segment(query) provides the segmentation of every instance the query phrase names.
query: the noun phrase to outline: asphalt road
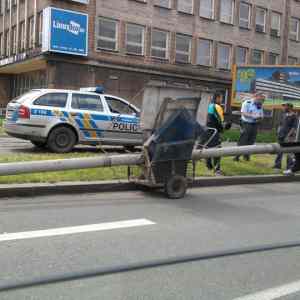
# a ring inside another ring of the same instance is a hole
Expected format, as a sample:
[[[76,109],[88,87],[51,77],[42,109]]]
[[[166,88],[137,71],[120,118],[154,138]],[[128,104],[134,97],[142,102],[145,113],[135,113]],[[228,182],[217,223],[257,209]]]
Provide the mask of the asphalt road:
[[[47,153],[50,152],[46,149],[37,148],[29,141],[24,140],[6,136],[2,135],[0,138],[0,154],[18,154],[22,153],[29,154],[40,154]],[[104,149],[104,151],[111,153],[124,153],[125,151],[123,147],[119,146],[103,146],[102,149],[98,147],[83,145],[78,145],[74,147],[74,151],[79,152],[102,153]]]
[[[278,242],[300,241],[300,185],[296,183],[257,185],[194,189],[190,191],[185,199],[177,201],[166,200],[159,194],[150,194],[138,192],[109,193],[10,199],[0,199],[0,299],[173,299],[245,300],[300,299],[300,247],[291,248],[233,256],[228,256],[183,263],[181,258],[194,255],[200,256],[205,253]],[[159,265],[154,268],[147,268],[126,272],[92,276],[108,270],[128,267],[158,260],[162,262],[170,257],[178,262],[171,265]],[[38,281],[50,279],[55,281],[60,278],[66,280],[45,285],[34,285]],[[75,274],[83,276],[75,281],[66,279]],[[23,283],[32,283],[31,287],[21,288]],[[9,290],[4,289],[13,286],[19,289]]]

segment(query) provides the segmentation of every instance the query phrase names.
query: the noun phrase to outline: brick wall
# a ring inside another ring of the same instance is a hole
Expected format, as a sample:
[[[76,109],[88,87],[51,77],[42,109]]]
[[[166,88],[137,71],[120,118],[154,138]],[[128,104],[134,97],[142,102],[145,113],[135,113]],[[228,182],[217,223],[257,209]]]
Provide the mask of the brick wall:
[[[214,41],[214,48],[216,48],[218,42],[233,44],[233,55],[235,46],[242,46],[250,49],[256,49],[265,51],[265,62],[267,62],[267,56],[269,52],[280,54],[280,62],[286,62],[288,54],[287,47],[287,40],[282,37],[278,38],[270,36],[271,11],[282,13],[281,19],[282,31],[286,26],[286,1],[292,1],[294,6],[300,9],[300,4],[295,4],[295,0],[251,0],[247,1],[252,5],[251,30],[239,29],[238,22],[239,1],[236,1],[234,20],[234,25],[220,23],[218,20],[219,10],[219,1],[215,1],[216,6],[215,11],[216,20],[209,20],[199,17],[199,1],[195,1],[194,10],[194,15],[177,12],[176,7],[176,1],[172,1],[172,9],[161,8],[154,6],[154,0],[149,0],[145,3],[134,0],[112,0],[108,1],[102,0],[96,2],[96,16],[102,16],[120,20],[119,52],[115,53],[103,51],[95,51],[94,45],[90,44],[90,53],[89,57],[93,60],[115,64],[130,65],[140,68],[152,68],[159,67],[162,72],[172,72],[196,76],[206,76],[214,78],[221,78],[229,80],[231,76],[230,72],[225,72],[218,70],[214,67],[210,68],[202,67],[196,65],[196,44],[198,38],[204,38]],[[170,59],[167,63],[153,59],[148,56],[144,57],[130,56],[126,55],[124,47],[125,22],[132,22],[146,26],[146,54],[149,54],[150,44],[150,34],[151,28],[158,28],[171,32],[171,48]],[[174,65],[174,50],[175,32],[186,34],[193,37],[192,60],[191,65]],[[254,30],[255,18],[255,7],[262,6],[268,10],[267,19],[267,33],[258,33]],[[293,53],[297,53],[300,60],[300,45],[290,43]],[[94,0],[93,0],[91,4],[94,9]],[[214,57],[214,64],[216,61],[216,57]]]

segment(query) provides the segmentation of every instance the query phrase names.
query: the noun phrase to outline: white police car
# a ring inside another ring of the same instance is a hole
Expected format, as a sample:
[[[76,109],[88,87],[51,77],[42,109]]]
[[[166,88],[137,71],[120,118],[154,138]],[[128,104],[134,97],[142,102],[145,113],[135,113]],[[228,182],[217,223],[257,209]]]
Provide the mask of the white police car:
[[[142,143],[142,134],[140,128],[140,113],[139,109],[123,99],[103,93],[103,87],[79,89],[79,91],[73,90],[49,89],[36,89],[29,92],[14,99],[7,105],[6,118],[4,125],[5,130],[8,135],[24,139],[29,140],[36,146],[41,147],[48,147],[51,151],[60,153],[71,151],[76,144],[84,144],[95,145],[99,144],[120,145],[131,148]]]

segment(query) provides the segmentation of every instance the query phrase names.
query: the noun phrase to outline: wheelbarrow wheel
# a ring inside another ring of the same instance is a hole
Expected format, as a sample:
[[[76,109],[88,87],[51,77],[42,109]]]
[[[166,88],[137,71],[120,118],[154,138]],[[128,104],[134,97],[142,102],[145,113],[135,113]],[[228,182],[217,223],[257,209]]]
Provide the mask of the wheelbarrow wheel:
[[[165,185],[165,192],[168,198],[173,199],[179,199],[184,197],[186,193],[187,187],[187,181],[185,177],[177,175],[175,175],[168,180]]]

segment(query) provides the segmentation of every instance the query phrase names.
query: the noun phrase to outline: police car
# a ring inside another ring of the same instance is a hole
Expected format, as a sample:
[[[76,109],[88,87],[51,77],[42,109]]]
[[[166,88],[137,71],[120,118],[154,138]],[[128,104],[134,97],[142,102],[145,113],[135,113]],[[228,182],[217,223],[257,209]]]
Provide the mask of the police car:
[[[30,140],[36,147],[46,147],[55,152],[61,153],[71,151],[76,144],[98,145],[99,144],[120,145],[131,148],[142,143],[142,134],[140,128],[140,110],[136,107],[125,100],[115,96],[105,94],[102,87],[88,88],[77,90],[45,89],[35,89],[14,99],[7,105],[6,116],[4,127],[7,134],[14,137]]]

